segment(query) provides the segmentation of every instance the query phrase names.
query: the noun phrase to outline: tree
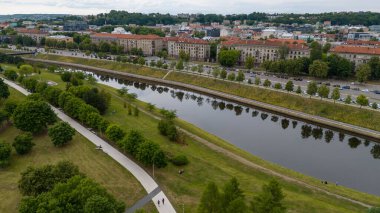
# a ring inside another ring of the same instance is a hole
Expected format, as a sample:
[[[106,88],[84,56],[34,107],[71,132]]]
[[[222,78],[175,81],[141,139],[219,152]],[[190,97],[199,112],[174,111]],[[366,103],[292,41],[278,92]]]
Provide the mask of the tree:
[[[201,213],[216,213],[223,212],[221,200],[221,196],[217,186],[215,183],[212,182],[208,184],[205,190],[202,195],[199,206],[198,207],[198,212]]]
[[[320,78],[324,78],[327,77],[328,73],[328,68],[329,68],[327,63],[320,60],[316,60],[310,65],[309,70],[309,74],[312,76]]]
[[[232,202],[239,198],[244,199],[244,195],[242,191],[239,186],[239,184],[236,178],[231,178],[224,186],[222,196],[221,195],[222,205],[223,209],[228,209]]]
[[[220,70],[218,68],[214,68],[212,72],[213,77],[216,78],[220,75]]]
[[[29,167],[21,173],[21,177],[18,187],[23,195],[30,196],[36,196],[44,192],[48,192],[53,188],[56,183],[61,183],[65,182],[72,177],[76,175],[80,175],[78,167],[69,161],[61,161],[54,165],[45,165],[37,168],[33,167]]]
[[[264,87],[270,87],[271,85],[271,81],[268,79],[266,79],[263,84]]]
[[[264,185],[262,191],[258,195],[254,197],[252,202],[251,203],[251,210],[256,213],[282,213],[286,211],[286,209],[283,204],[282,201],[283,200],[285,196],[284,196],[280,185],[277,181],[273,180],[272,179],[269,183]]]
[[[328,87],[325,85],[321,85],[318,89],[318,93],[322,100],[322,98],[328,98],[330,91],[329,87]]]
[[[351,95],[348,95],[345,100],[344,102],[347,104],[351,104],[352,100]]]
[[[18,105],[13,114],[13,118],[15,126],[20,130],[29,132],[36,133],[40,132],[47,127],[47,125],[53,124],[57,119],[56,115],[49,105],[45,102],[41,101],[24,101]]]
[[[236,81],[240,82],[244,81],[245,77],[244,73],[242,72],[244,71],[239,71],[237,77],[236,76]]]
[[[136,156],[137,150],[140,145],[145,141],[145,139],[141,133],[139,131],[135,130],[130,130],[128,134],[120,143],[120,144],[122,148],[133,156]]]
[[[261,79],[259,77],[255,77],[255,85],[260,85],[261,83]]]
[[[3,99],[7,99],[8,98],[10,94],[8,86],[3,80],[3,79],[0,78],[0,102],[2,98]]]
[[[151,141],[145,141],[139,145],[136,152],[136,158],[141,162],[146,165],[153,165],[153,163],[156,167],[161,168],[165,167],[167,164],[167,160],[165,155],[161,155],[163,154],[158,144],[155,143]]]
[[[0,168],[2,168],[8,165],[11,156],[11,152],[12,150],[11,145],[0,140]]]
[[[238,62],[240,55],[240,51],[236,50],[221,50],[218,55],[218,60],[221,65],[227,67],[233,67]]]
[[[371,107],[374,109],[378,109],[378,105],[375,101],[374,103],[372,103]]]
[[[231,81],[234,81],[236,77],[235,73],[233,72],[232,72],[228,74],[227,79]]]
[[[198,73],[200,74],[204,72],[203,65],[201,64],[199,64],[197,68]]]
[[[322,59],[322,48],[320,44],[317,42],[315,41],[311,43],[310,48],[311,46],[310,57],[311,61],[320,60]]]
[[[371,207],[368,211],[368,213],[380,213],[380,208],[378,207]]]
[[[371,68],[371,78],[374,79],[379,79],[380,77],[380,58],[378,57],[371,57],[371,58],[368,63],[368,64]]]
[[[220,78],[224,80],[225,78],[226,80],[227,75],[227,71],[225,69],[221,69],[223,70],[220,72]]]
[[[294,90],[294,86],[293,81],[288,81],[285,86],[285,90],[289,91],[287,92],[292,92]]]
[[[334,101],[334,104],[340,97],[340,93],[339,88],[334,88],[333,93],[332,91],[331,97]]]
[[[183,61],[188,62],[190,59],[190,54],[185,52],[186,51],[182,50],[179,52],[179,58]]]
[[[306,91],[309,96],[310,94],[310,97],[316,94],[318,90],[317,83],[313,81],[309,83],[307,87],[307,91]]]
[[[255,61],[254,57],[250,56],[249,55],[246,59],[245,64],[245,68],[249,70],[251,70],[254,66],[254,61]]]
[[[176,69],[179,70],[183,70],[184,68],[183,60],[181,58],[181,61],[180,59],[176,65]]]
[[[142,65],[141,66],[145,65],[145,59],[143,57],[139,57],[138,62],[138,64]]]
[[[147,103],[147,105],[148,111],[152,112],[155,108],[155,104],[149,103]]]
[[[288,46],[285,44],[283,46],[282,44],[279,48],[278,52],[281,60],[285,60],[286,59],[288,55],[290,50]]]
[[[23,199],[20,204],[19,211],[20,213],[39,212],[83,212],[87,213],[98,212],[108,212],[121,213],[125,211],[125,204],[116,200],[113,196],[108,193],[106,189],[102,187],[89,178],[77,175],[69,179],[65,182],[55,184],[52,190],[34,197],[27,197]]]
[[[369,78],[371,74],[371,69],[370,65],[366,64],[361,64],[363,65],[360,65],[357,69],[355,76],[357,81],[361,83],[362,83],[366,82]]]
[[[35,144],[32,142],[33,138],[32,134],[30,133],[23,133],[15,137],[13,144],[12,145],[15,149],[18,154],[23,155],[29,153],[32,148]]]
[[[20,75],[27,76],[31,74],[32,73],[33,73],[34,68],[30,65],[21,65],[19,71]]]
[[[360,105],[360,109],[362,106],[368,106],[369,101],[367,97],[362,94],[360,95],[356,98],[356,102]]]
[[[106,135],[111,141],[116,142],[120,140],[125,136],[125,132],[121,129],[121,127],[115,124],[111,124],[106,130]]]
[[[282,89],[282,84],[280,83],[276,83],[274,86],[275,89]]]
[[[302,90],[300,86],[298,86],[296,90],[297,95],[298,94],[301,94],[302,92]]]
[[[323,47],[322,50],[322,52],[326,54],[327,52],[328,54],[328,52],[331,48],[331,44],[327,42]]]
[[[15,81],[18,77],[18,75],[16,71],[12,69],[8,69],[4,71],[4,76],[10,80]]]
[[[62,146],[66,144],[70,141],[72,140],[72,138],[75,134],[75,129],[74,129],[66,122],[60,122],[56,124],[53,127],[49,128],[48,134],[52,141],[55,147],[56,146]]]

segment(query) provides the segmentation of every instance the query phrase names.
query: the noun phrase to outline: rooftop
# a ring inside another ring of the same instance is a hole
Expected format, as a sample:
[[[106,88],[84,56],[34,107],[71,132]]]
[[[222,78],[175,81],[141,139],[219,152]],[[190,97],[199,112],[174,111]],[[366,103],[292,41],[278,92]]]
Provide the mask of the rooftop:
[[[143,35],[127,34],[120,34],[102,33],[95,33],[97,34],[92,34],[91,37],[104,37],[108,38],[125,39],[129,39],[146,40],[154,40],[163,39],[157,35],[153,35],[151,34],[147,35]]]
[[[351,46],[343,45],[341,46],[337,46],[330,50],[330,52],[335,53],[344,53],[357,54],[376,55],[380,55],[380,48],[374,47],[356,46]]]

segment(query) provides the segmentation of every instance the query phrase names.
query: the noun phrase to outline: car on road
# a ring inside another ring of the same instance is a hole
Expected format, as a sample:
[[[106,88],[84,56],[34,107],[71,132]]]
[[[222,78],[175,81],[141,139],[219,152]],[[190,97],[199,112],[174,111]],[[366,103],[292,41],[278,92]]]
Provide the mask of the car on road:
[[[336,84],[334,85],[332,86],[334,87],[340,87],[340,85]]]
[[[341,87],[343,89],[350,89],[350,86],[346,85]]]
[[[378,94],[380,94],[380,90],[374,90],[373,93]]]
[[[364,89],[360,91],[364,92],[369,92],[369,90],[367,89]]]
[[[361,90],[358,88],[352,88],[352,90],[359,91]],[[380,91],[379,90],[379,92],[380,92]]]

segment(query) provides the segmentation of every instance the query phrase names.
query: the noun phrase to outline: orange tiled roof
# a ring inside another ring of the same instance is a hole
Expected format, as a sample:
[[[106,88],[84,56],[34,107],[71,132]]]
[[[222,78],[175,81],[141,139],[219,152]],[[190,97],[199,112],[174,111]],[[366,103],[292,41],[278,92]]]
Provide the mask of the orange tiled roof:
[[[209,42],[201,39],[188,38],[182,37],[168,37],[164,38],[164,41],[172,41],[180,43],[184,43],[197,44],[202,44],[206,45],[210,43]]]
[[[342,53],[359,54],[376,55],[380,55],[380,48],[371,47],[357,46],[349,46],[343,45],[341,46],[337,46],[330,50],[330,52],[335,53]]]
[[[97,34],[92,34],[91,37],[105,37],[109,38],[124,39],[128,39],[145,40],[156,40],[163,39],[157,35],[153,35],[151,34],[147,35],[143,35],[127,34],[120,34],[102,33],[95,33]]]
[[[280,42],[292,44],[294,43],[301,44],[305,44],[307,43],[303,40],[289,39],[267,39],[267,41],[276,42]]]
[[[32,34],[47,34],[49,33],[45,32],[35,29],[18,28],[17,28],[16,27],[16,31],[19,33]]]
[[[378,41],[370,41],[354,40],[348,40],[347,39],[346,44],[353,45],[365,45],[376,46],[380,46],[380,42]]]
[[[226,41],[221,42],[221,45],[227,46],[238,45],[251,45],[270,46],[277,47],[281,46],[285,44],[291,49],[299,49],[297,50],[305,49],[305,50],[309,49],[307,45],[303,44],[299,44],[287,43],[285,38],[284,41],[283,41],[276,39],[271,41],[269,40],[245,40],[237,39],[233,38],[235,39],[230,39]]]

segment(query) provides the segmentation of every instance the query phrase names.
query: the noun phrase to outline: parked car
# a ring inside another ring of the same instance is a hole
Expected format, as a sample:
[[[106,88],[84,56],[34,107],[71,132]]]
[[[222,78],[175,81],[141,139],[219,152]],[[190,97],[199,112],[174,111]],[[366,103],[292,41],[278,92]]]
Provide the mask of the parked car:
[[[333,87],[340,87],[340,85],[336,84],[337,85],[333,85]]]
[[[352,90],[359,91],[361,90],[358,88],[352,88]],[[379,92],[380,92],[380,91],[379,90]]]
[[[364,89],[360,91],[364,92],[369,92],[369,90],[367,89]]]
[[[350,89],[350,86],[346,85],[341,87],[343,88],[341,89]]]
[[[380,90],[374,90],[373,92],[376,94],[380,94]]]

